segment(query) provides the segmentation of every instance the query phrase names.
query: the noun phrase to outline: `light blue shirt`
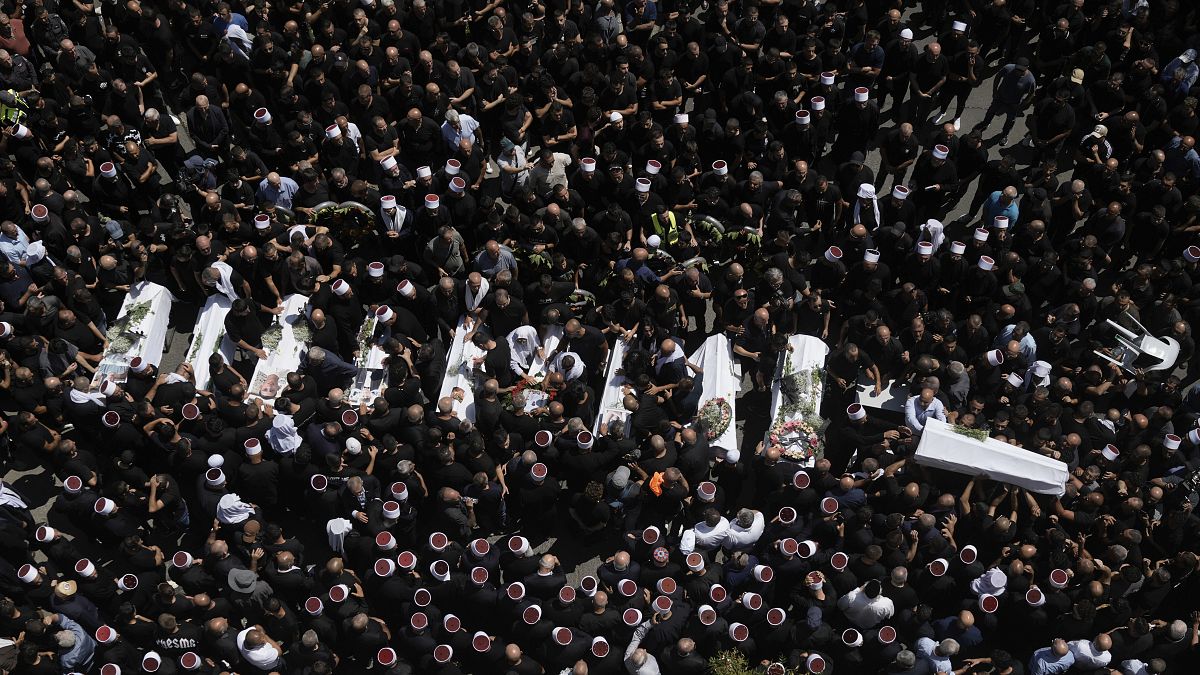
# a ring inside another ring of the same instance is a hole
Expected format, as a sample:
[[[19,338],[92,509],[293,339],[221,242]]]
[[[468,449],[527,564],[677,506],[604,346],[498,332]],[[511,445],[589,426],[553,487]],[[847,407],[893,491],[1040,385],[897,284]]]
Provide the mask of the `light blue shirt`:
[[[1029,364],[1036,360],[1037,347],[1036,342],[1032,337],[1031,333],[1027,333],[1020,341],[1019,351]],[[994,346],[999,349],[1005,349],[1008,342],[1012,340],[1015,324],[1009,324],[1003,328],[1001,332],[997,335]]]
[[[281,175],[279,188],[276,188],[270,184],[266,178],[262,179],[258,187],[258,193],[257,195],[259,199],[273,202],[276,206],[288,209],[293,209],[292,197],[299,191],[299,186],[293,179]]]
[[[1017,200],[1013,200],[1008,206],[1004,207],[1000,206],[1000,200],[1003,194],[1003,191],[993,191],[984,204],[982,227],[992,229],[995,217],[1000,216],[1007,216],[1009,220],[1010,229],[1018,223],[1019,209]]]
[[[1182,176],[1189,176],[1193,178],[1200,178],[1200,155],[1194,147],[1185,153],[1182,158],[1176,160],[1173,158],[1168,159],[1166,169]],[[1182,137],[1175,137],[1168,145],[1168,149],[1177,150],[1182,144]]]
[[[942,672],[951,673],[954,669],[950,658],[935,653],[938,643],[927,637],[923,637],[918,639],[915,646],[918,654],[928,662],[934,672]]]
[[[1051,647],[1045,647],[1034,652],[1028,665],[1028,675],[1052,675],[1066,672],[1074,665],[1075,659],[1074,655],[1069,651],[1063,657],[1055,657]]]
[[[942,422],[946,421],[945,407],[941,401],[935,396],[927,407],[922,405],[919,394],[908,398],[905,404],[905,413],[906,425],[915,432],[919,432],[923,430],[926,420],[932,417]]]
[[[441,125],[441,130],[443,138],[452,153],[460,149],[459,145],[462,139],[469,139],[473,143],[476,141],[475,132],[479,129],[480,125],[478,121],[470,115],[464,114],[459,114],[459,129],[455,129],[448,120]]]
[[[501,245],[499,255],[494,261],[486,250],[479,253],[476,257],[474,261],[475,270],[479,272],[487,278],[492,279],[501,271],[508,270],[516,270],[518,266],[514,256],[509,248]]]
[[[60,664],[64,672],[88,672],[91,668],[96,643],[81,626],[65,615],[58,614],[58,623],[63,629],[68,630],[75,635],[75,644],[72,649],[60,655]]]
[[[0,252],[12,263],[18,265],[22,263],[27,257],[27,250],[30,242],[28,236],[18,226],[17,231],[17,236],[13,238],[6,235],[0,234]]]

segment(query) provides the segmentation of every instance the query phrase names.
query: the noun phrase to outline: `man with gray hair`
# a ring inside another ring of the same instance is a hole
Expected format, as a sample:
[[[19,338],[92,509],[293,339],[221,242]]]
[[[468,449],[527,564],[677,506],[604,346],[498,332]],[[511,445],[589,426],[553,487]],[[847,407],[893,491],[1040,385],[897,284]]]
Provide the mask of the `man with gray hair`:
[[[311,375],[316,382],[320,391],[324,391],[349,386],[351,378],[357,375],[359,369],[344,360],[336,354],[314,345],[301,355],[299,371],[304,374]]]
[[[655,657],[645,649],[640,646],[652,626],[651,620],[646,620],[636,627],[632,638],[625,652],[625,669],[632,675],[660,675],[661,670]]]
[[[917,654],[927,661],[932,671],[950,673],[954,671],[952,660],[959,653],[959,643],[951,638],[946,638],[939,643],[928,637],[923,637],[918,639],[915,645]]]
[[[47,626],[59,625],[62,629],[54,634],[54,639],[59,651],[59,662],[63,672],[86,672],[91,669],[96,643],[80,625],[68,617],[62,614],[48,614],[43,619],[43,623]]]
[[[480,141],[477,132],[481,124],[471,115],[459,112],[452,108],[445,111],[445,120],[441,126],[441,132],[451,154],[455,153],[459,150],[460,144],[464,138],[476,144]]]
[[[731,523],[724,546],[728,552],[743,550],[748,550],[753,547],[763,533],[765,526],[765,520],[763,514],[759,511],[744,508],[738,512],[736,520]]]

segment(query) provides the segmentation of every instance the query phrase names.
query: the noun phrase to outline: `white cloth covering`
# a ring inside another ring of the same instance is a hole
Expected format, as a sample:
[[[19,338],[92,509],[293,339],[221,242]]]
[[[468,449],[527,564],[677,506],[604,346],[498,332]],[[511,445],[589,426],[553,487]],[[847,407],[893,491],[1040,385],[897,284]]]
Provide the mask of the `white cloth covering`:
[[[468,311],[475,311],[480,305],[490,290],[490,282],[485,278],[481,278],[481,284],[477,293],[472,292],[469,284],[464,284],[464,295]]]
[[[215,287],[231,301],[236,301],[240,297],[233,285],[231,279],[233,271],[232,267],[223,261],[216,261],[210,267],[218,272],[220,276]]]
[[[278,454],[293,454],[303,441],[295,427],[293,416],[286,414],[276,413],[272,421],[272,428],[267,431],[267,440]]]
[[[249,518],[254,512],[254,507],[248,503],[241,500],[237,493],[230,493],[223,496],[218,503],[216,518],[221,522],[225,524],[235,524],[243,522]]]

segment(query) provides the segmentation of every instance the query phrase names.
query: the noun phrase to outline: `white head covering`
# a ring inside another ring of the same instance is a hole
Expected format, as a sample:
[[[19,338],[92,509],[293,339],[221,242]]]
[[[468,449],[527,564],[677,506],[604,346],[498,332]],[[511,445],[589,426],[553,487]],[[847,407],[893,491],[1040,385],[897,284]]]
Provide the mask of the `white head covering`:
[[[232,267],[223,261],[216,261],[210,267],[216,270],[220,275],[216,287],[218,290],[232,301],[239,299],[238,295],[232,284],[231,278],[233,271]]]
[[[533,365],[537,349],[541,347],[542,343],[537,331],[533,326],[523,325],[509,332],[505,339],[509,345],[512,361],[522,367],[526,372]],[[517,342],[518,338],[526,338],[524,343]]]
[[[220,500],[218,504],[216,516],[219,521],[225,524],[235,524],[243,522],[249,518],[254,512],[254,508],[249,504],[241,500],[239,495],[235,493],[230,493],[223,496]]]
[[[490,289],[490,284],[486,277],[481,277],[481,284],[478,293],[472,292],[469,284],[464,284],[464,295],[466,304],[469,311],[474,311],[482,302],[487,295]]]
[[[881,221],[881,219],[876,192],[873,185],[869,183],[864,183],[860,185],[857,193],[858,199],[854,200],[853,215],[853,223],[862,223],[861,211],[863,199],[870,199],[872,208],[874,212],[874,225],[871,229],[877,229]]]
[[[293,454],[302,442],[301,438],[294,424],[293,416],[286,414],[276,413],[272,421],[272,427],[266,432],[267,440],[278,454]]]
[[[1003,571],[998,568],[992,568],[983,573],[981,576],[971,582],[970,586],[972,591],[977,595],[989,594],[997,596],[1002,595],[1007,584],[1007,578]]]
[[[943,223],[937,220],[929,219],[925,224],[921,226],[922,231],[928,235],[924,237],[933,243],[935,252],[941,248],[945,240]]]

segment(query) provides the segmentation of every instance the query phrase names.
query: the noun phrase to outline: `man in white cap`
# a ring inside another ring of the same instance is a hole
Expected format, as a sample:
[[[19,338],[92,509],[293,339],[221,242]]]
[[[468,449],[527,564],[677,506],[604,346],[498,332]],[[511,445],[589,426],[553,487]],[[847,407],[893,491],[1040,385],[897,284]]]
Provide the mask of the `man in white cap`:
[[[831,154],[836,162],[840,163],[856,151],[865,153],[874,141],[878,130],[880,118],[878,105],[870,98],[869,88],[861,86],[853,89],[851,104],[842,106],[836,119],[837,136]]]
[[[901,27],[894,37],[885,36],[885,58],[878,81],[879,86],[877,100],[878,104],[882,110],[888,95],[894,97],[890,115],[894,121],[900,121],[905,108],[904,103],[909,90],[912,68],[920,57],[920,52],[913,42],[914,34],[909,27]],[[900,25],[898,16],[895,24]],[[889,15],[889,25],[892,20]]]
[[[918,158],[915,164],[911,183],[912,197],[917,208],[916,218],[920,223],[931,218],[940,218],[944,210],[946,199],[952,195],[958,180],[958,174],[955,164],[949,160],[950,149],[946,145],[936,144]]]

